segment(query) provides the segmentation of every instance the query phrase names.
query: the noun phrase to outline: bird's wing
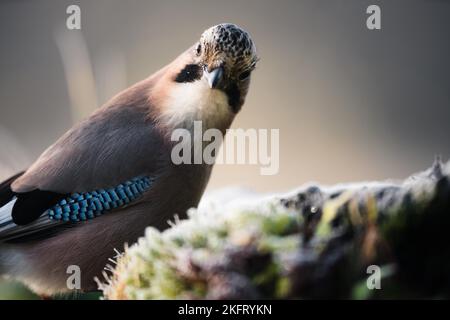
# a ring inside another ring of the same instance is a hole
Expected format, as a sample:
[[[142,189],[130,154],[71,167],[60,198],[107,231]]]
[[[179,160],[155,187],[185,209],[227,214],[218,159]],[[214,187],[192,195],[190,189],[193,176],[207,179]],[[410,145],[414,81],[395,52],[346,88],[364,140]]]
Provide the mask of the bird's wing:
[[[5,182],[0,188],[0,241],[10,239],[12,235],[16,238],[66,225],[70,225],[77,221],[88,219],[122,205],[126,205],[150,187],[152,180],[157,174],[161,166],[163,143],[159,132],[149,119],[147,101],[132,106],[114,105],[101,109],[89,118],[74,127],[43,153],[39,159],[24,173]]]
[[[69,227],[74,227],[78,222],[92,219],[115,209],[124,207],[132,204],[151,188],[155,177],[140,176],[120,184],[115,187],[65,195],[37,190],[25,193],[16,193],[11,190],[10,179],[0,186],[4,188],[0,192],[4,201],[0,205],[0,241],[21,242],[50,236]],[[5,197],[9,194],[10,198]]]

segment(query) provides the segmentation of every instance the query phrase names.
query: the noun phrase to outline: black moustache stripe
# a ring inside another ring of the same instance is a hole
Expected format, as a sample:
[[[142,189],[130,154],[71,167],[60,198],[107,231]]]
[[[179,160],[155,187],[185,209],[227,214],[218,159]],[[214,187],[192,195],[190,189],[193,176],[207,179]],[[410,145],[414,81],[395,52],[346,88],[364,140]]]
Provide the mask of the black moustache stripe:
[[[202,74],[202,69],[199,65],[193,64],[187,64],[184,69],[180,71],[180,73],[176,76],[175,81],[176,82],[181,83],[192,82],[197,80],[201,78]]]
[[[236,83],[232,83],[230,86],[225,89],[225,92],[228,98],[228,103],[234,112],[237,113],[239,110],[241,106],[240,105],[241,93],[239,88]]]

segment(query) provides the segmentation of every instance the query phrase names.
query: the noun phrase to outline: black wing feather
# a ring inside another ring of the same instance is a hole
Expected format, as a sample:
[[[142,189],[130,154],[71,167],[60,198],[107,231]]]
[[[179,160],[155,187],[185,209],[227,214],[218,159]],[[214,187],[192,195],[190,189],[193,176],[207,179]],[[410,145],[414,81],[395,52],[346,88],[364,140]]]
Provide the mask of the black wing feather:
[[[25,172],[22,171],[4,181],[4,182],[0,183],[0,208],[5,205],[10,201],[11,201],[15,194],[11,189],[11,184]]]
[[[12,220],[17,225],[26,225],[38,219],[42,214],[44,212],[56,204],[63,198],[67,197],[67,195],[49,191],[44,191],[37,189],[23,193],[17,193],[11,190],[11,184],[25,172],[21,172],[0,183],[0,208],[8,203],[15,197],[17,197],[17,201],[14,205],[12,212]]]
[[[13,208],[12,213],[12,218],[14,223],[18,225],[25,225],[30,223],[34,221],[40,217],[42,213],[58,203],[58,202],[69,195],[48,191],[42,191],[38,189],[34,190],[29,192],[23,193],[15,193],[17,200]]]

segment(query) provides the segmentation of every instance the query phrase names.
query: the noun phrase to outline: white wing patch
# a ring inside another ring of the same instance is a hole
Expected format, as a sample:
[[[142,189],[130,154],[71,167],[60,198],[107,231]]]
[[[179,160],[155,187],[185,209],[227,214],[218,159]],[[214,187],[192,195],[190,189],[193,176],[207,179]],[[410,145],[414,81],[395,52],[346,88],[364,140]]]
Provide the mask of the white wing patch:
[[[12,216],[11,218],[12,210],[14,205],[17,200],[17,197],[14,197],[13,200],[12,200],[2,207],[0,209],[0,234],[2,231],[2,226],[7,223],[11,221],[12,221]]]

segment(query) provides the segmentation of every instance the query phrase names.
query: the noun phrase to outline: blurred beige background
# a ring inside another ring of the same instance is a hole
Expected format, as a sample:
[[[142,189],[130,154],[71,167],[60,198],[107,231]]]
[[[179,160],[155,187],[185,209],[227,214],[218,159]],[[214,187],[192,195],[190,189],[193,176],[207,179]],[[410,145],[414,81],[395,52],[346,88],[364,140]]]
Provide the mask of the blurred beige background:
[[[215,167],[209,189],[238,184],[263,191],[281,191],[312,180],[323,183],[374,179],[401,178],[430,164],[436,153],[447,159],[450,155],[450,42],[450,1],[422,1],[414,0],[381,1],[349,0],[267,1],[261,0],[231,1],[182,0],[160,1],[135,0],[131,1],[105,0],[86,1],[48,0],[2,0],[0,4],[0,177],[25,167],[70,127],[77,114],[70,108],[75,103],[90,111],[122,89],[146,77],[167,63],[198,39],[203,30],[212,25],[223,22],[233,22],[248,30],[254,38],[261,58],[246,104],[234,123],[234,128],[280,128],[280,173],[273,176],[260,176],[258,166],[222,165]],[[82,32],[65,30],[66,6],[77,3],[81,8]],[[382,10],[382,31],[369,31],[366,27],[366,7],[371,4],[379,4]],[[66,75],[68,70],[72,82],[68,84]],[[73,92],[81,93],[74,101]]]

